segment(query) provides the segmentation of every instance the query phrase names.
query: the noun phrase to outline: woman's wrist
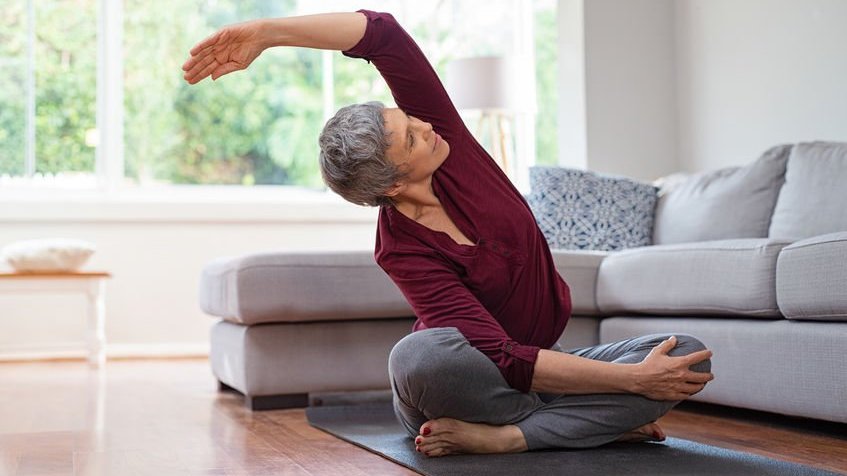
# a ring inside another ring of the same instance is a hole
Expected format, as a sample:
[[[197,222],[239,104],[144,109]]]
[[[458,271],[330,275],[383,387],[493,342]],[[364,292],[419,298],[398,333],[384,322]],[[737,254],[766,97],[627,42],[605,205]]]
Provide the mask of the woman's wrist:
[[[267,18],[255,20],[259,39],[259,43],[262,45],[263,49],[268,49],[277,46],[286,46],[284,31],[285,33],[283,18]]]
[[[643,394],[642,380],[640,374],[641,367],[639,362],[634,364],[621,364],[625,369],[623,381],[623,385],[627,393],[639,394]]]

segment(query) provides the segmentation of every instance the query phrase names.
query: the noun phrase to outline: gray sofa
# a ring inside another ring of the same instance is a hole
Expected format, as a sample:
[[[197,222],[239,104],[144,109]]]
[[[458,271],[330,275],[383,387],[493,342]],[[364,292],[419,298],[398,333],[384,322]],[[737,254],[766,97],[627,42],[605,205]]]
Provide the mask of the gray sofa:
[[[847,335],[847,143],[813,142],[773,147],[748,165],[689,175],[676,174],[663,182],[654,214],[653,245],[616,251],[552,250],[558,270],[572,289],[573,316],[559,342],[566,349],[658,332],[691,333],[713,350],[712,368],[716,378],[692,400],[847,423],[847,370],[843,369]],[[393,345],[410,332],[415,317],[401,293],[374,262],[371,251],[354,252],[268,252],[216,259],[204,267],[199,291],[202,310],[220,319],[211,327],[211,369],[223,388],[243,392],[247,405],[254,410],[308,405],[310,392],[388,391],[387,359]]]

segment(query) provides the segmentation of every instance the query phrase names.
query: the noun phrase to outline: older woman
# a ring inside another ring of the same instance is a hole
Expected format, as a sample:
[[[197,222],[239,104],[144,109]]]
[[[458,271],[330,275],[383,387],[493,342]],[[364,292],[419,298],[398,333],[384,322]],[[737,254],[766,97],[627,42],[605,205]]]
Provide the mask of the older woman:
[[[496,453],[567,447],[592,447],[615,441],[663,440],[665,436],[655,421],[680,401],[700,391],[710,379],[710,351],[692,335],[649,335],[614,343],[564,351],[557,343],[571,314],[570,289],[556,270],[548,245],[522,195],[464,125],[436,73],[418,46],[390,14],[364,11],[257,20],[226,26],[193,47],[183,69],[190,84],[247,68],[262,51],[272,46],[294,46],[336,50],[373,63],[389,86],[399,108],[387,108],[376,102],[346,106],[327,122],[319,139],[321,176],[332,190],[354,204],[380,207],[374,259],[400,289],[417,315],[412,332],[396,344],[389,355],[389,373],[396,416],[415,439],[416,449],[432,457],[456,453]]]

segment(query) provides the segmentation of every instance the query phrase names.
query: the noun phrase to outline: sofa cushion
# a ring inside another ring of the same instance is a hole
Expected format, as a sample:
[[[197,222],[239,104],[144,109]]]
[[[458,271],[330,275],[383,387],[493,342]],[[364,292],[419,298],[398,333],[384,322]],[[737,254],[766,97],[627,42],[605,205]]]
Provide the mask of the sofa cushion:
[[[800,143],[795,146],[788,161],[785,178],[785,183],[780,192],[773,214],[768,237],[802,239],[823,234],[847,230],[847,186],[847,143],[817,141],[809,143]]]
[[[740,315],[754,317],[780,317],[775,294],[775,270],[778,252],[790,242],[764,238],[754,239],[720,240],[704,242],[654,246],[621,251],[610,255],[602,261],[598,275],[597,304],[602,313],[617,313],[624,312],[681,315]]]
[[[785,316],[792,319],[810,319],[847,321],[847,231],[817,236],[796,242],[784,248],[778,257],[776,281],[777,301],[780,309]]]
[[[528,201],[536,220],[550,247],[560,249],[603,250],[615,250],[651,244],[652,225],[658,187],[628,178],[597,174],[589,171],[558,167],[535,166],[530,168],[531,190]]]
[[[598,270],[603,259],[611,253],[606,251],[572,250],[550,249],[558,272],[570,287],[572,302],[572,314],[585,316],[598,315],[599,311],[596,302],[596,283]]]
[[[784,176],[791,145],[780,145],[768,149],[754,162],[742,167],[730,167],[694,174],[669,189],[663,187],[659,194],[653,231],[653,244],[667,244],[741,238],[767,238],[770,220]]]
[[[243,256],[218,258],[208,263],[202,271],[199,292],[200,306],[204,312],[232,322],[248,325],[271,322],[292,322],[407,317],[413,317],[414,313],[402,293],[374,260],[372,251],[318,252],[298,252],[287,251],[249,254]]]

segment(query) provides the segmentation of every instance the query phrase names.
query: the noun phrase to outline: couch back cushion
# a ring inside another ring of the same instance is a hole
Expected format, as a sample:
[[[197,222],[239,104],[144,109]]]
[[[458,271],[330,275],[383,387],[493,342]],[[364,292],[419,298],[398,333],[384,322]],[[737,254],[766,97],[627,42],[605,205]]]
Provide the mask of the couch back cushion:
[[[531,191],[528,197],[529,204],[540,228],[551,248],[612,251],[651,244],[652,226],[658,188],[652,185],[624,177],[598,174],[590,171],[559,167],[535,166],[530,168]]]
[[[787,144],[773,147],[767,150],[754,162],[745,166],[730,167],[694,174],[670,189],[660,189],[653,231],[653,244],[667,244],[741,238],[767,238],[772,213],[784,179],[786,165],[792,146]]]
[[[789,158],[785,178],[785,183],[780,192],[773,215],[769,231],[769,237],[796,239],[802,239],[824,234],[847,230],[847,143],[816,141],[796,144]]]

